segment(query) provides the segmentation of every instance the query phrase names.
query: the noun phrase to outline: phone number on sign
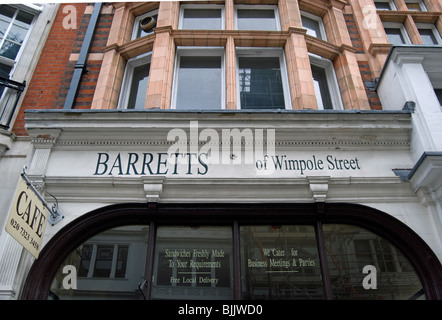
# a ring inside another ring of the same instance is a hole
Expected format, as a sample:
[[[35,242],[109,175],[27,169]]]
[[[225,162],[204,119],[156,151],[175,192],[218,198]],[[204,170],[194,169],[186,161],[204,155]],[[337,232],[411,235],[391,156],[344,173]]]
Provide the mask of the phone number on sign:
[[[11,219],[10,222],[11,226],[21,233],[19,234],[34,247],[34,249],[38,250],[39,248],[39,243],[33,239],[30,235],[15,219]]]

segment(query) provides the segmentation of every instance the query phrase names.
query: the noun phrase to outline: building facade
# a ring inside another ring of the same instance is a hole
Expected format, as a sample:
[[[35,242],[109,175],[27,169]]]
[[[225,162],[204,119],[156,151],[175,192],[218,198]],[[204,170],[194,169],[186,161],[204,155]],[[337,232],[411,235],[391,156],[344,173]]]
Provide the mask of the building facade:
[[[1,224],[12,224],[6,213],[15,210],[29,226],[38,218],[25,204],[12,200],[22,171],[49,203],[59,206],[46,228],[38,258],[34,258],[3,230],[0,255],[5,298],[22,299],[442,299],[442,113],[441,109],[442,71],[442,9],[439,1],[303,0],[117,2],[109,4],[60,4],[33,74],[5,132],[12,137],[0,160],[0,170],[7,172]]]

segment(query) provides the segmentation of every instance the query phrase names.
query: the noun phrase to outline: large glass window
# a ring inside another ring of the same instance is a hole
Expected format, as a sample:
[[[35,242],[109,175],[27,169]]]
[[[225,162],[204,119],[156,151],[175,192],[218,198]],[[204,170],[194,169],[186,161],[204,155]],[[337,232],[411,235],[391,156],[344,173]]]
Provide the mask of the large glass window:
[[[233,299],[233,280],[232,229],[228,227],[182,227],[159,227],[157,233],[152,298],[157,299]]]
[[[50,298],[63,300],[72,299],[113,299],[126,300],[141,299],[143,295],[139,288],[139,284],[143,282],[145,275],[149,227],[142,225],[134,225],[110,229],[91,238],[70,253],[63,263],[52,283],[51,287]]]
[[[421,282],[413,267],[402,252],[387,240],[370,231],[357,226],[344,224],[277,224],[251,224],[232,221],[220,226],[201,225],[133,225],[114,228],[100,233],[84,242],[71,252],[60,266],[52,282],[49,299],[178,299],[201,300],[260,299],[289,300],[336,299],[374,299],[397,300],[426,298]]]
[[[317,102],[319,110],[332,109],[342,109],[342,99],[341,99],[339,87],[334,69],[333,64],[330,60],[320,57],[316,55],[310,54],[309,57],[311,63],[311,67],[315,92]]]
[[[26,12],[7,5],[0,5],[0,56],[13,60],[15,59],[25,39],[34,17],[33,15]]]
[[[224,54],[222,49],[209,49],[195,50],[179,49],[177,55],[174,83],[174,95],[172,101],[172,108],[179,109],[220,109],[224,108],[224,88],[225,84],[224,77]]]
[[[318,109],[322,110],[325,109],[333,109],[330,92],[327,79],[326,72],[325,68],[315,65],[311,65],[312,72],[313,76],[314,87],[318,105]]]
[[[223,13],[224,9],[220,6],[206,5],[208,6],[182,5],[180,8],[180,29],[207,30],[219,30],[223,29],[223,22],[224,24]]]
[[[144,109],[147,92],[149,72],[150,70],[150,65],[151,53],[149,53],[132,59],[130,59],[127,63],[122,85],[122,89],[120,94],[119,103],[119,108],[136,109]]]
[[[383,24],[389,43],[393,44],[394,45],[398,45],[410,43],[407,33],[404,26],[400,23],[384,22]]]
[[[442,44],[442,40],[440,35],[436,27],[432,24],[421,23],[417,23],[416,26],[417,27],[422,40],[424,45],[435,45]]]
[[[238,30],[256,30],[275,31],[279,30],[280,26],[279,27],[278,11],[276,6],[244,6],[240,5],[235,7],[236,15],[236,26]]]
[[[367,230],[356,226],[336,224],[323,226],[330,279],[332,287],[333,299],[376,299],[397,300],[415,298],[425,298],[422,289],[422,285],[413,268],[403,254],[387,241]],[[368,282],[366,286],[371,285],[371,289],[364,288],[362,284],[367,275],[374,281]],[[373,266],[372,272],[363,272],[364,266]]]
[[[290,103],[288,96],[287,81],[285,66],[283,60],[283,55],[281,51],[256,52],[252,50],[238,50],[238,90],[240,106],[241,109],[284,109],[289,107]]]
[[[301,12],[302,24],[303,28],[307,30],[307,34],[323,40],[327,40],[326,37],[325,29],[321,18],[317,16],[310,14],[306,12]]]
[[[300,226],[244,226],[240,228],[241,238],[241,271],[243,298],[248,299],[322,299],[324,295],[315,231],[313,226],[298,225]]]

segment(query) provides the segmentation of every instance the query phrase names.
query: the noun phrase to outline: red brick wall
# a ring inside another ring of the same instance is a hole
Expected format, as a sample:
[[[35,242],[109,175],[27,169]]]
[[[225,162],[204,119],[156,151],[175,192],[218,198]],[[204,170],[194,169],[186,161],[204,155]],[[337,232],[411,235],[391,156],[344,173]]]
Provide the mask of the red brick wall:
[[[354,15],[352,14],[344,14],[344,16],[352,43],[353,47],[357,50],[356,54],[362,54],[366,53],[362,42],[361,37],[355,22]],[[364,82],[374,82],[375,80],[372,72],[369,66],[368,61],[358,61],[359,71],[360,69],[362,79]],[[371,91],[367,86],[366,91],[371,110],[381,110],[382,108],[379,97],[375,91]]]
[[[70,54],[79,54],[91,14],[85,14],[87,3],[77,3],[73,4],[63,3],[60,7],[32,78],[29,84],[20,110],[14,125],[13,132],[18,136],[26,136],[24,113],[25,109],[62,109],[70,84],[76,61],[69,61]],[[90,108],[91,103],[102,61],[88,61],[87,63],[87,73],[82,76],[74,108]],[[112,14],[101,14],[95,32],[89,53],[101,53],[106,43],[112,20]],[[63,27],[63,22],[70,12],[63,13],[63,7],[72,5],[76,8],[77,22],[77,29],[67,29]]]

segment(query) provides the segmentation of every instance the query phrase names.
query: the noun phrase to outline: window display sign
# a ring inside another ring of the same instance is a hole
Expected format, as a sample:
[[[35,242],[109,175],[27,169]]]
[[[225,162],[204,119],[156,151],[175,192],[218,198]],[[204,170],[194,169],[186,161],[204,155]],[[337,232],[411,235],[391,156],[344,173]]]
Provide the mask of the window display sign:
[[[48,217],[48,213],[43,203],[30,187],[28,187],[26,182],[21,177],[19,182],[6,225],[5,230],[25,248],[29,252],[36,258],[38,258],[45,229]]]
[[[157,247],[155,267],[155,276],[153,298],[188,298],[192,296],[199,296],[209,299],[229,299],[233,297],[232,280],[233,276],[232,265],[232,233],[230,227],[160,227],[157,234]]]
[[[300,226],[241,226],[241,237],[243,294],[246,299],[323,299],[323,291],[315,232],[313,226]]]

